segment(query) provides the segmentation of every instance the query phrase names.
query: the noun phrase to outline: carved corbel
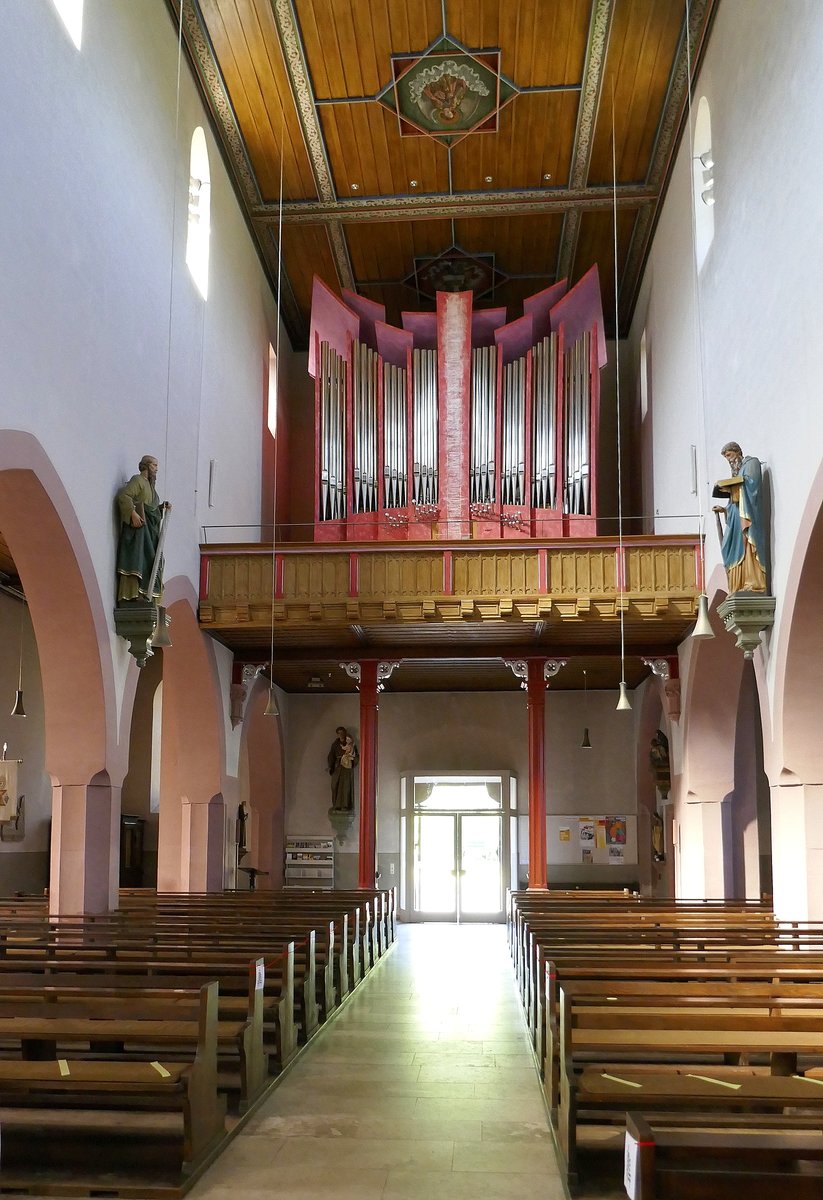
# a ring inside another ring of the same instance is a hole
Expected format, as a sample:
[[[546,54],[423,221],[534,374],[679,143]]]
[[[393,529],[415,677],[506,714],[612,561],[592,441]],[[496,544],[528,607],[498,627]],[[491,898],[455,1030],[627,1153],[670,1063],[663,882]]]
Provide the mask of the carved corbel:
[[[527,688],[528,670],[528,663],[524,660],[504,660],[506,665],[511,669],[516,678],[521,679],[520,687],[525,690]]]
[[[559,673],[560,669],[568,665],[568,660],[562,659],[548,659],[544,665],[544,679],[547,684]]]
[[[674,721],[679,720],[681,709],[681,699],[680,678],[672,674],[670,660],[665,658],[643,658],[643,663],[662,681],[666,713],[669,720]]]
[[[382,661],[378,663],[377,672],[377,690],[379,692],[384,690],[385,683],[391,676],[394,670],[400,665],[399,661]]]

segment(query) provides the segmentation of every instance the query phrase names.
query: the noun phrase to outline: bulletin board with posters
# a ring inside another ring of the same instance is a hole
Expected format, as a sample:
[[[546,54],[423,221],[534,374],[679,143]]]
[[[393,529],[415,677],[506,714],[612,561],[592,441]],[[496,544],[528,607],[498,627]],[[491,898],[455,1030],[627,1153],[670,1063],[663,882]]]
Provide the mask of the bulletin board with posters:
[[[549,862],[565,865],[577,865],[620,866],[637,864],[637,819],[635,815],[613,814],[548,816],[548,835],[547,856]]]

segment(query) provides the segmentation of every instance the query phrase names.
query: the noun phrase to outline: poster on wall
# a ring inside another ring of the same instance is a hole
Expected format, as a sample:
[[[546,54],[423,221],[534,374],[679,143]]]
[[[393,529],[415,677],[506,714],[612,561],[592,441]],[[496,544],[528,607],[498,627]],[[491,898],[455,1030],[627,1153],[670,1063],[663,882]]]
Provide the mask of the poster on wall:
[[[626,829],[626,817],[608,817],[604,822],[606,829],[606,840],[609,846],[618,846],[625,847],[627,838]]]
[[[595,847],[598,849],[605,849],[607,844],[607,818],[598,818],[595,825]]]
[[[593,818],[589,817],[579,817],[579,843],[581,847],[591,849],[594,843],[595,831],[595,824]]]
[[[571,831],[570,827],[561,827],[559,830],[559,841],[562,842],[567,842],[567,843],[571,841]]]
[[[610,865],[623,865],[625,858],[625,850],[624,845],[614,844],[608,846],[608,860]]]
[[[14,821],[17,814],[18,797],[17,776],[19,760],[0,760],[0,822]]]

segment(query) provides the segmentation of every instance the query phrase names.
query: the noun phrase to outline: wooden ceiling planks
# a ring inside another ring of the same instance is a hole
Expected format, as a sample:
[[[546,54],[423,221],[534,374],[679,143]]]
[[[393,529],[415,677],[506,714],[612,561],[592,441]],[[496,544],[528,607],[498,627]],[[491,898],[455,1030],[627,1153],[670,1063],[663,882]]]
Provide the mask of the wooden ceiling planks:
[[[357,280],[376,282],[403,278],[412,272],[415,258],[435,256],[447,249],[452,241],[449,223],[440,220],[400,222],[375,227],[364,223],[347,227],[346,232],[353,269]],[[379,228],[379,237],[375,235]]]
[[[296,9],[303,38],[306,56],[318,99],[374,95],[391,80],[390,56],[424,49],[442,32],[440,0],[370,0],[367,5],[361,0],[296,0]],[[364,26],[364,10],[367,16],[367,30]]]
[[[567,184],[579,97],[576,92],[530,94],[517,97],[500,112],[498,133],[483,133],[466,138],[452,150],[454,190],[496,190],[544,187],[543,175],[548,172],[552,176],[551,187]],[[487,175],[492,177],[492,185],[486,182]]]
[[[455,239],[462,248],[475,253],[494,252],[496,265],[503,272],[514,275],[540,271],[552,275],[555,270],[563,219],[561,214],[551,213],[520,217],[484,218],[466,218],[455,221]],[[540,290],[536,285],[534,291]]]
[[[316,199],[317,192],[300,125],[292,101],[270,5],[266,0],[200,0],[200,5],[263,199],[268,201],[278,199],[281,130],[284,126],[284,194],[290,199]]]
[[[296,225],[283,227],[283,268],[292,286],[296,300],[302,311],[310,312],[313,275],[317,274],[334,290],[339,292],[340,288],[333,255],[326,227],[322,225]]]
[[[321,109],[321,120],[338,195],[342,197],[408,194],[412,190],[410,180],[417,179],[419,192],[448,192],[448,160],[446,150],[427,137],[401,138],[396,116],[377,104],[331,105]]]
[[[552,205],[568,185],[587,65],[589,82],[603,73],[590,144],[582,147],[584,199],[577,243],[567,222],[566,255],[574,253],[573,279],[598,260],[607,309],[612,275],[610,221],[612,87],[615,98],[618,183],[653,188],[655,206],[666,185],[672,144],[682,126],[683,0],[610,0],[612,16],[604,39],[604,0],[318,0],[182,0],[197,11],[209,38],[186,48],[199,59],[201,84],[213,94],[212,112],[230,159],[234,156],[236,181],[271,272],[274,263],[268,229],[278,198],[281,114],[285,107],[285,198],[317,209],[317,226],[294,228],[305,213],[287,214],[285,262],[301,312],[290,319],[290,333],[304,343],[307,330],[311,275],[315,270],[335,286],[348,275],[347,249],[357,283],[370,280],[372,290],[385,287],[389,312],[410,306],[401,281],[412,272],[416,255],[441,253],[451,242],[451,217],[457,242],[476,252],[493,251],[500,270],[545,278],[555,273],[564,218],[557,208],[544,218],[531,212],[499,219],[477,217],[477,207],[490,192],[489,204]],[[500,113],[498,131],[470,134],[450,153],[428,136],[401,137],[397,117],[371,99],[391,81],[393,56],[423,51],[443,33],[444,13],[446,33],[471,49],[499,49],[501,72],[522,90]],[[620,213],[622,330],[630,317],[648,245],[642,237],[627,256],[637,209]],[[698,62],[717,0],[691,0]],[[220,126],[227,99],[242,136],[241,157],[230,121]],[[370,200],[364,220],[347,215],[346,205]],[[400,201],[387,222],[380,218],[380,198]],[[256,184],[269,213],[255,212],[250,196]],[[522,279],[497,292],[521,299]],[[456,209],[445,206],[451,192],[463,203]],[[418,205],[426,205],[426,218],[414,216]]]
[[[583,214],[571,282],[577,282],[596,262],[599,271],[604,318],[608,336],[614,336],[614,233],[613,214],[609,212],[588,212]],[[620,208],[618,212],[617,228],[618,232],[618,268],[622,273],[628,252],[638,210],[631,208]]]
[[[675,0],[617,0],[606,65],[601,103],[595,130],[589,176],[589,184],[611,183],[612,179],[612,89],[614,89],[615,141],[618,179],[623,182],[642,181],[647,177],[662,109],[683,26],[684,6]]]

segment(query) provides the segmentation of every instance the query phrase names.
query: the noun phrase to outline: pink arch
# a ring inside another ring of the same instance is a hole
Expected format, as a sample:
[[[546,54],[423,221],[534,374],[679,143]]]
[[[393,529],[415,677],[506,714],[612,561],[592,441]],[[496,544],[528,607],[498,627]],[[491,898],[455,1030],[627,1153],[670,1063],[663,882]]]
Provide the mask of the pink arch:
[[[87,783],[99,772],[107,770],[116,775],[117,739],[113,716],[116,709],[108,614],[104,608],[89,550],[70,500],[56,470],[38,441],[32,435],[17,430],[0,433],[0,524],[23,583],[38,647],[42,677],[46,723],[46,769],[55,779],[67,784]]]
[[[823,784],[823,740],[820,736],[820,676],[823,669],[823,621],[820,616],[823,593],[823,467],[822,463],[815,477],[800,522],[781,605],[780,622],[775,648],[774,761],[770,773],[773,785],[779,783],[781,775],[805,784]]]

